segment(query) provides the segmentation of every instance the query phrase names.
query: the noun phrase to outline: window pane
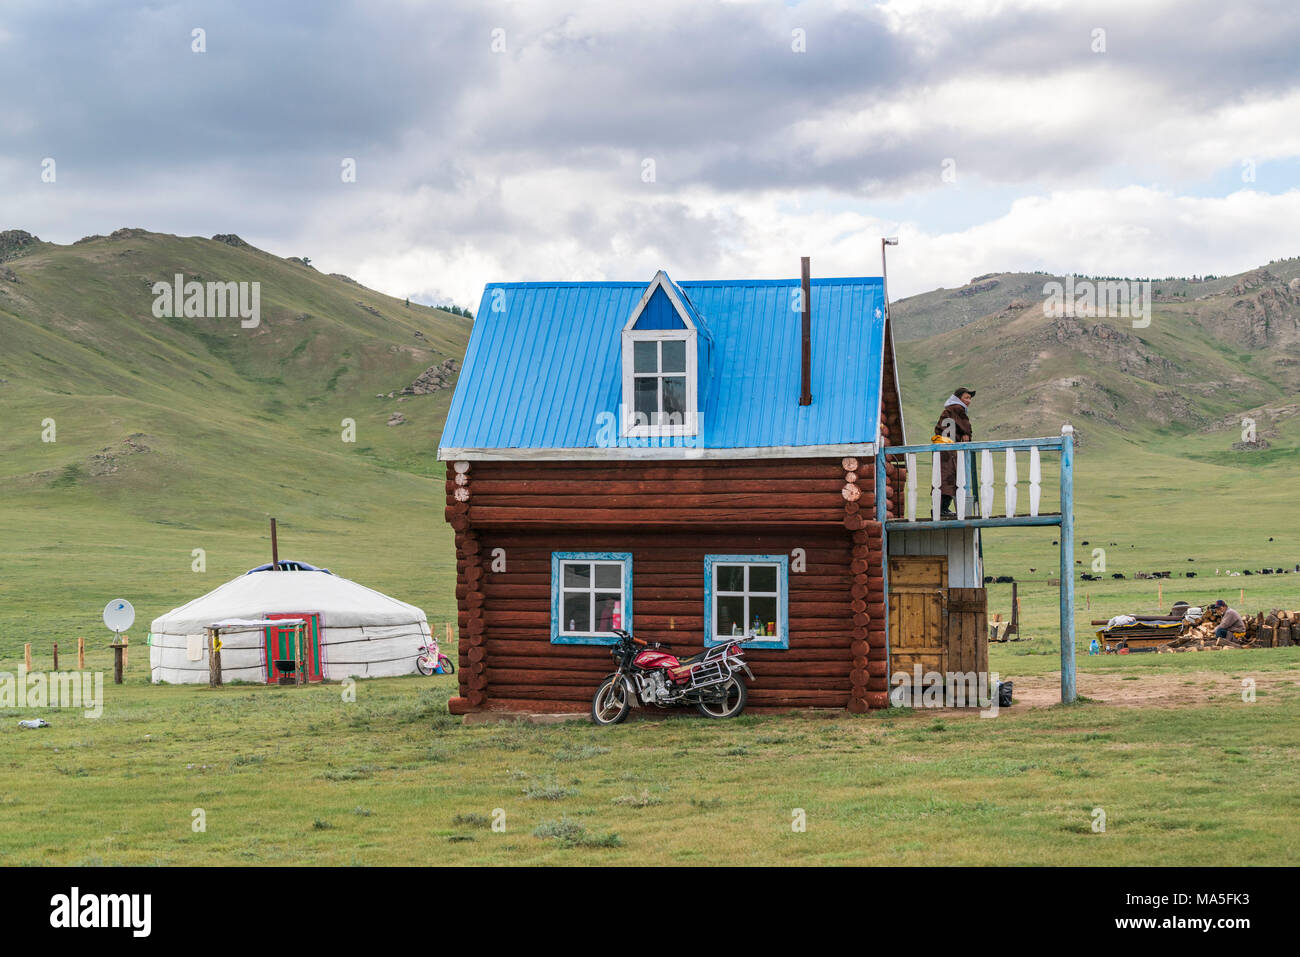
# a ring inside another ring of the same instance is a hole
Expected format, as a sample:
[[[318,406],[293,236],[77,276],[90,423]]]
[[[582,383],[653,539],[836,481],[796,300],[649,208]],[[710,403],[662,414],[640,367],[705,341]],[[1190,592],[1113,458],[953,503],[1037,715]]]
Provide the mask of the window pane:
[[[759,635],[765,637],[774,637],[778,626],[777,617],[777,601],[775,597],[751,597],[749,604],[750,628],[754,628],[753,619],[756,615],[759,622],[758,631]]]
[[[633,343],[634,372],[658,372],[657,345],[656,341],[637,341]]]
[[[622,583],[622,564],[603,563],[595,565],[595,584],[597,588],[604,588],[621,589]]]
[[[592,630],[590,626],[590,593],[581,592],[564,594],[562,630],[570,632],[584,632]]]
[[[595,630],[605,632],[612,630],[614,626],[613,620],[615,611],[620,611],[620,627],[622,627],[621,617],[621,593],[614,593],[598,592],[595,597],[596,611],[596,626]]]
[[[744,615],[744,598],[740,596],[716,596],[715,600],[717,608],[717,633],[716,637],[721,638],[743,633],[745,627],[743,623]]]
[[[683,417],[686,411],[686,377],[674,377],[663,377],[663,413],[679,417],[673,421],[680,423],[684,421]]]
[[[750,566],[749,591],[754,592],[766,592],[775,593],[777,589],[777,569],[773,566],[756,565]]]
[[[578,587],[583,588],[590,588],[591,565],[587,564],[564,563],[564,572],[563,583],[566,588]]]
[[[742,592],[744,588],[744,567],[739,565],[716,565],[715,570],[717,583],[716,588],[718,592]]]
[[[686,344],[684,340],[664,340],[662,344],[662,358],[661,371],[666,372],[684,373],[686,369],[686,354],[685,350]]]
[[[646,424],[654,424],[654,418],[658,412],[658,397],[657,393],[658,379],[654,377],[642,377],[635,379],[635,389],[634,412],[646,414],[647,418]]]

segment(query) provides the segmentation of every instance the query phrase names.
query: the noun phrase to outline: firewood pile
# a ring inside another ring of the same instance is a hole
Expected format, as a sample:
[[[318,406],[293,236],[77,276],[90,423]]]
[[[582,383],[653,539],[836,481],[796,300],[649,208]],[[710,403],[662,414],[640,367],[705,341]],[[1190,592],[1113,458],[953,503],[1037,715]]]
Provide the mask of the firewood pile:
[[[1300,611],[1274,610],[1268,614],[1261,612],[1255,616],[1244,618],[1244,633],[1216,638],[1215,632],[1222,613],[1212,606],[1198,619],[1187,627],[1180,636],[1160,646],[1157,652],[1166,653],[1243,648],[1289,647],[1300,643]]]

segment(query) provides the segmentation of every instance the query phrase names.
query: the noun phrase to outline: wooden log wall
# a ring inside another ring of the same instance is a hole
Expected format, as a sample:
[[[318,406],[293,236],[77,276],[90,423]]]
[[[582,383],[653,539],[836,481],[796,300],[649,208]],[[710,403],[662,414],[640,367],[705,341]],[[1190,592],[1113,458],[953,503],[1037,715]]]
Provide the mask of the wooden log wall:
[[[895,370],[892,331],[887,324],[885,356],[883,371],[881,429],[882,445],[903,445],[904,439],[901,399],[895,388]],[[899,455],[886,458],[886,479],[890,494],[887,505],[887,517],[892,519],[903,518],[905,488],[907,480],[907,473],[904,456]]]
[[[705,554],[789,554],[802,548],[806,568],[789,573],[789,648],[746,652],[757,679],[749,688],[752,708],[845,707],[858,711],[887,706],[881,526],[875,519],[874,461],[816,459],[707,462],[473,462],[449,467],[447,518],[456,532],[460,642],[460,697],[452,701],[453,713],[481,710],[585,711],[600,679],[615,668],[608,646],[551,644],[551,553],[558,551],[633,553],[633,630],[640,638],[670,642],[676,655],[692,654],[703,648]],[[504,557],[505,570],[491,571],[496,555]]]
[[[448,519],[456,528],[456,518],[463,518],[467,527],[539,527],[724,524],[751,527],[765,525],[842,525],[842,472],[837,459],[768,459],[739,461],[475,462],[473,483],[449,492]]]

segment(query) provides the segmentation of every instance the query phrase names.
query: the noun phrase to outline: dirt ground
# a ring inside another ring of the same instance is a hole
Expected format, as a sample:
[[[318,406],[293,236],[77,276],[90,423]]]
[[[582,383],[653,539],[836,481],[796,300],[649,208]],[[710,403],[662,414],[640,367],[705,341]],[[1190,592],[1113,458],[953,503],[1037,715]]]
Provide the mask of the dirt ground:
[[[1243,681],[1246,676],[1254,680],[1256,692],[1300,685],[1300,674],[1293,672],[1267,672],[1235,678],[1221,672],[1152,673],[1140,676],[1077,674],[1077,694],[1093,701],[1122,706],[1147,707],[1175,707],[1240,698],[1244,688]],[[1059,673],[1014,678],[1014,707],[1047,707],[1060,702],[1060,682]]]

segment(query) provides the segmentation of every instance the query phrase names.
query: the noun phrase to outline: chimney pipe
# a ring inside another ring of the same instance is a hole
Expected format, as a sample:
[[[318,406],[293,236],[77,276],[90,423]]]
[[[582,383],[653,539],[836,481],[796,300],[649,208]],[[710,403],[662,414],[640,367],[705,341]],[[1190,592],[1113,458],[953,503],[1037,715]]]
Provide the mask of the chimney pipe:
[[[810,257],[801,257],[803,313],[802,318],[801,345],[801,395],[799,405],[804,406],[812,405],[811,382],[811,305],[810,282]]]
[[[276,518],[271,518],[271,538],[273,558],[272,569],[278,571],[278,553],[277,530]]]

